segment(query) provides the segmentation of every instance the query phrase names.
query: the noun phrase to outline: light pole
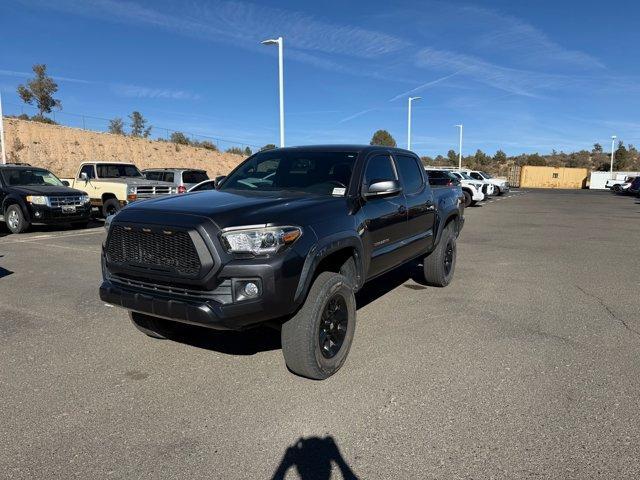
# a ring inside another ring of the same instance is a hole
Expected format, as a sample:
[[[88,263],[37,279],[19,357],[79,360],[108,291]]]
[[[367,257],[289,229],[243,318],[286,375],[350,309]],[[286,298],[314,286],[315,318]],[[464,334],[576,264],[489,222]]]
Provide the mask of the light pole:
[[[2,153],[1,158],[2,164],[6,164],[6,147],[4,131],[3,113],[2,106],[2,97],[0,92],[0,142],[2,150]]]
[[[613,173],[614,153],[615,140],[617,137],[618,136],[614,135],[610,138],[612,139],[611,154],[610,167],[610,171],[611,179],[615,178],[614,177]]]
[[[459,125],[455,125],[460,129],[459,136],[459,153],[458,157],[459,162],[458,169],[462,169],[462,154],[463,134],[463,125],[461,124]]]
[[[423,97],[409,97],[408,100],[408,131],[407,150],[411,150],[411,127],[412,107],[412,102],[415,100],[421,99]]]
[[[260,42],[264,45],[278,45],[279,67],[279,104],[280,126],[280,147],[285,147],[284,132],[284,91],[283,68],[283,37],[279,37],[276,39],[270,39]]]

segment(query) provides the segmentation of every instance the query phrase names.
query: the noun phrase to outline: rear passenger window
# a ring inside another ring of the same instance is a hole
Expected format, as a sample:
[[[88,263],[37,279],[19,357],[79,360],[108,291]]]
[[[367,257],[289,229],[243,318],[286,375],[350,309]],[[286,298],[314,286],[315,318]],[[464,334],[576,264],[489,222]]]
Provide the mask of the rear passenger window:
[[[423,185],[423,173],[422,175],[423,168],[419,164],[418,160],[413,157],[404,155],[397,155],[396,160],[399,172],[403,183],[404,189],[406,194],[412,194],[418,192]]]
[[[173,182],[174,180],[174,173],[172,172],[165,172],[164,175],[164,181],[167,182]]]
[[[398,180],[390,157],[386,155],[379,155],[371,158],[368,161],[365,173],[365,184],[368,186],[375,182],[393,180]]]
[[[204,181],[209,179],[207,173],[200,171],[184,171],[182,174],[182,179],[184,183],[189,184],[193,184],[200,183]]]

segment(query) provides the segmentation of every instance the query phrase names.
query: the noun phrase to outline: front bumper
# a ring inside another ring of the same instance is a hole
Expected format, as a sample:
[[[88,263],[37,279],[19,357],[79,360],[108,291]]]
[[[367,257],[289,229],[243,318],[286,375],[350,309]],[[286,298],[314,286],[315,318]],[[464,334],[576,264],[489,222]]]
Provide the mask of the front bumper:
[[[238,258],[223,251],[216,242],[209,245],[211,237],[207,239],[207,246],[215,255],[214,264],[211,270],[188,282],[177,278],[154,278],[153,274],[145,275],[126,268],[108,263],[103,246],[102,263],[103,281],[99,291],[100,298],[107,303],[133,311],[179,322],[221,330],[241,330],[260,323],[281,318],[295,311],[303,299],[295,296],[299,284],[306,255],[314,238],[310,235],[303,236],[289,249],[269,257]],[[259,285],[259,296],[252,298],[243,297],[241,287],[249,281]]]
[[[69,213],[63,212],[61,207],[51,207],[44,205],[39,205],[29,204],[28,207],[30,219],[31,223],[52,224],[59,224],[89,221],[91,216],[91,204],[87,203],[86,205],[75,207],[75,211]]]

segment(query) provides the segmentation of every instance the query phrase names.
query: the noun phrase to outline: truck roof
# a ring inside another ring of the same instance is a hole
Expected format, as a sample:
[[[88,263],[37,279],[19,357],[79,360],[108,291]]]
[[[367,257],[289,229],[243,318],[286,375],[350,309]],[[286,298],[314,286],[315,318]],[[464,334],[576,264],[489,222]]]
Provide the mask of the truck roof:
[[[277,148],[271,150],[294,151],[342,151],[340,152],[346,151],[363,152],[381,150],[387,150],[399,153],[409,153],[416,155],[414,152],[404,149],[396,147],[391,147],[375,145],[351,144],[329,144],[325,145],[319,145],[297,146]],[[271,151],[270,149],[265,151]]]

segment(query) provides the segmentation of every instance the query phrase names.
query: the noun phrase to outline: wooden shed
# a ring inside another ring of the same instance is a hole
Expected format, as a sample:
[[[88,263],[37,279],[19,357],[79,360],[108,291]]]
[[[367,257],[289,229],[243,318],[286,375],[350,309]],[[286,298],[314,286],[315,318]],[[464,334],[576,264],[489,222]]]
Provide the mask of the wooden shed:
[[[520,188],[547,188],[570,189],[579,189],[586,188],[587,181],[589,174],[589,170],[585,168],[551,167],[547,166],[532,166],[526,165],[521,167],[520,176]]]

